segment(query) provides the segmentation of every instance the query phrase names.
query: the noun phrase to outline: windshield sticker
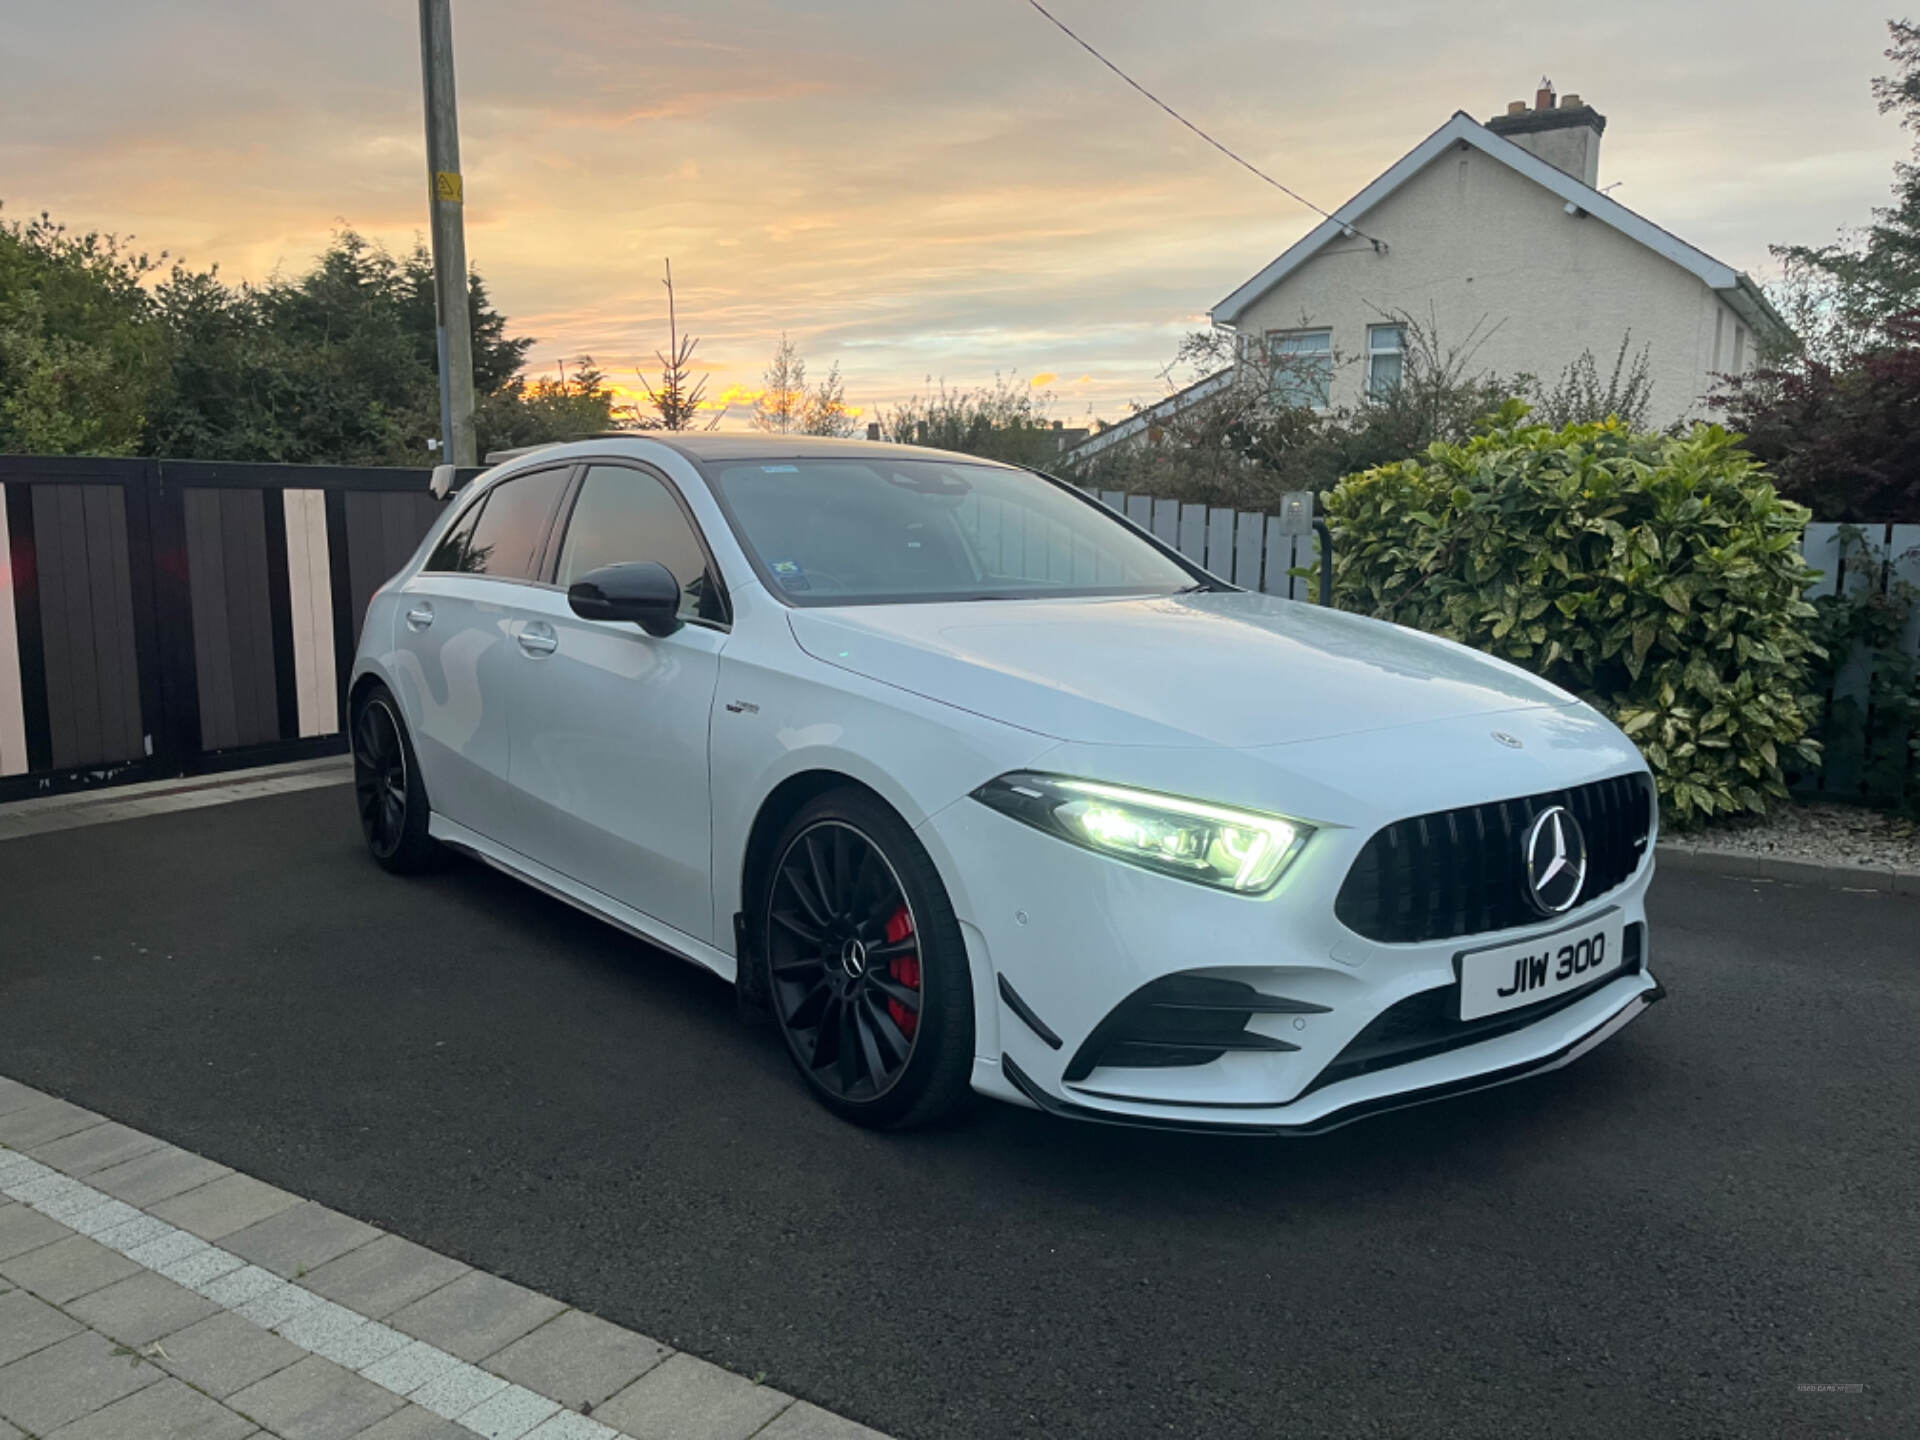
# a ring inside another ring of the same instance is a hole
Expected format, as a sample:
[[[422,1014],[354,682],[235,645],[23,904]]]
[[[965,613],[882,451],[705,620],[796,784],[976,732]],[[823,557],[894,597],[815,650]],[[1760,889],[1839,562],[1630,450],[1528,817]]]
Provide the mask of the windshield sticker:
[[[782,559],[771,561],[770,567],[780,584],[789,591],[804,591],[810,589],[810,584],[801,566],[795,561]]]
[[[765,465],[760,467],[763,473],[798,473],[798,465],[786,464],[780,465]]]

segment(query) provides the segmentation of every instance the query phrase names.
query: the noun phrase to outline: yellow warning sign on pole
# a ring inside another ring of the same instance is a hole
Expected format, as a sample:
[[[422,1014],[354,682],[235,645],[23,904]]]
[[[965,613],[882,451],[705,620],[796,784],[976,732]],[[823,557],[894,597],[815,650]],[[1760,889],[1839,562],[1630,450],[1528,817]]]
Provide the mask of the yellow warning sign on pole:
[[[435,194],[438,201],[458,204],[463,203],[463,186],[461,174],[457,172],[437,171],[435,175]]]

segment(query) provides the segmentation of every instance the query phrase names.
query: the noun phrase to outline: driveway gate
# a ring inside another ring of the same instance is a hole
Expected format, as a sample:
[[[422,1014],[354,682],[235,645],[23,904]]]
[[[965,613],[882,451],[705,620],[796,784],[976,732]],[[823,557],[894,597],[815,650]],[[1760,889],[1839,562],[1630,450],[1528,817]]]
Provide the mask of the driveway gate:
[[[344,686],[362,619],[373,590],[404,563],[439,512],[424,470],[113,459],[0,456],[0,801],[95,784],[167,777],[340,752]]]

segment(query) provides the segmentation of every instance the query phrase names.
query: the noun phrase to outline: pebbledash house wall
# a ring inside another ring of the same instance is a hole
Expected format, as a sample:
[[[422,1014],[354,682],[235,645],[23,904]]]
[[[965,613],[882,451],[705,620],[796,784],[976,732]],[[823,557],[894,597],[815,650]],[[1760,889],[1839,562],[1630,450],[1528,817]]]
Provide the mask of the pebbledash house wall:
[[[1234,328],[1257,355],[1270,332],[1329,328],[1336,360],[1331,397],[1334,405],[1355,405],[1363,398],[1368,328],[1402,312],[1433,332],[1441,350],[1471,347],[1470,373],[1534,374],[1549,385],[1584,352],[1591,352],[1604,385],[1626,336],[1633,355],[1646,348],[1652,384],[1650,419],[1657,425],[1704,415],[1702,397],[1714,389],[1716,374],[1744,372],[1753,365],[1754,338],[1749,327],[1699,278],[1597,218],[1569,215],[1561,198],[1479,150],[1456,144],[1356,222],[1389,246],[1383,255],[1362,237],[1333,241],[1241,314]]]

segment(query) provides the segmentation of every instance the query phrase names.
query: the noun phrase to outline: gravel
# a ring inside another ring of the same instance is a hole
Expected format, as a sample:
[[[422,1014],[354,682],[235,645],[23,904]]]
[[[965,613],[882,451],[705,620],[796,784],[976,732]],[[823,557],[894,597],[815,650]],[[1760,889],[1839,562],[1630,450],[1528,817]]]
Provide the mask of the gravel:
[[[1920,827],[1911,819],[1855,807],[1825,803],[1787,805],[1766,816],[1730,819],[1698,830],[1674,833],[1666,838],[1709,849],[1831,864],[1860,865],[1920,871]]]

